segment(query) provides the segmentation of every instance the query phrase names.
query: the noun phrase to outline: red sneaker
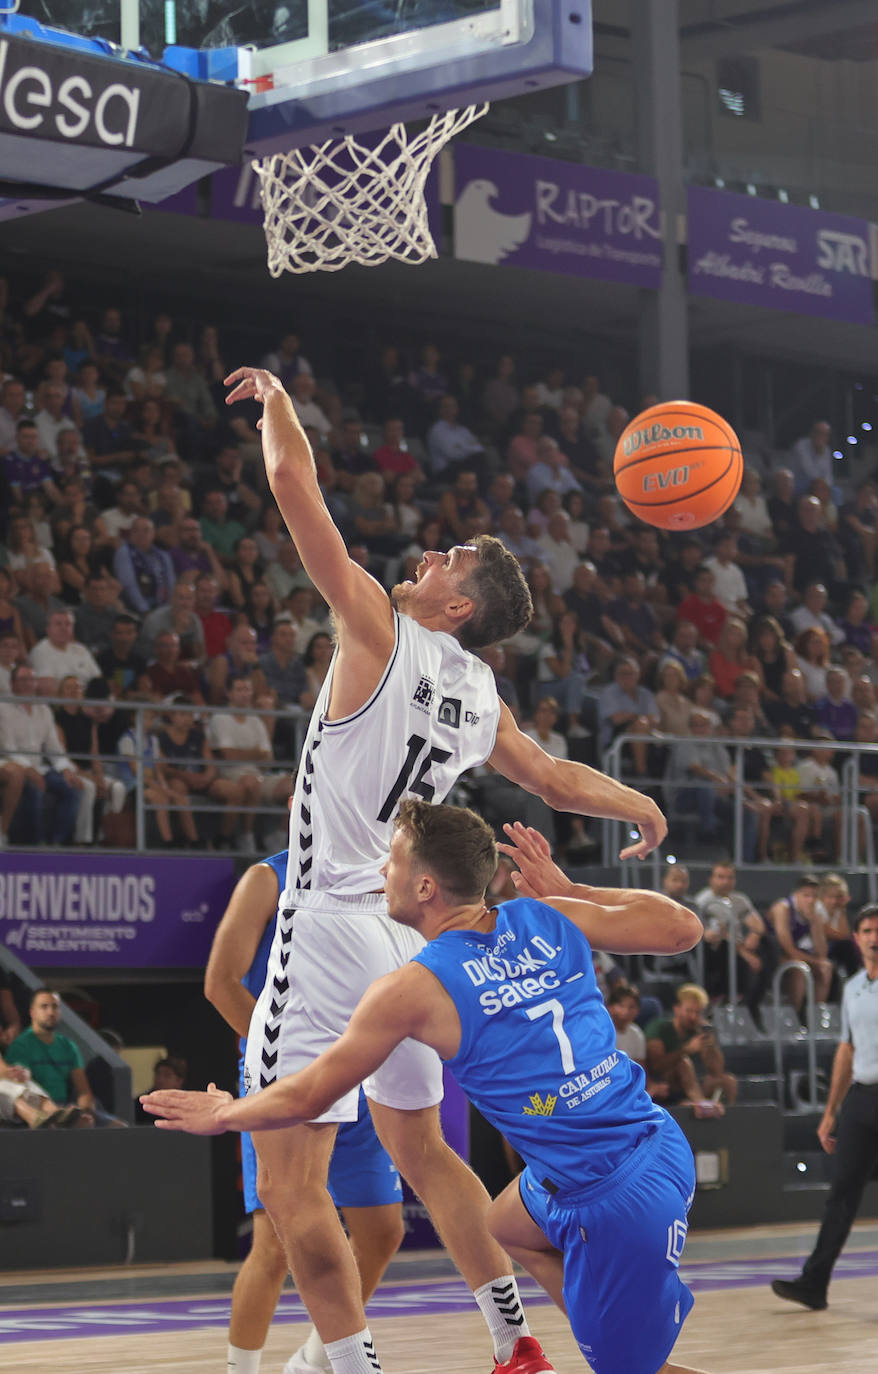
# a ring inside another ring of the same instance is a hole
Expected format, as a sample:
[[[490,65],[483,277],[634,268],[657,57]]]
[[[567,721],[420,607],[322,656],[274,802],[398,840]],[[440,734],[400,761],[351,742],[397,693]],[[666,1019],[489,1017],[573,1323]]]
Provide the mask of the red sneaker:
[[[494,1374],[554,1374],[553,1366],[549,1363],[538,1341],[533,1336],[523,1336],[516,1341],[511,1358],[506,1362],[501,1364],[495,1359]]]

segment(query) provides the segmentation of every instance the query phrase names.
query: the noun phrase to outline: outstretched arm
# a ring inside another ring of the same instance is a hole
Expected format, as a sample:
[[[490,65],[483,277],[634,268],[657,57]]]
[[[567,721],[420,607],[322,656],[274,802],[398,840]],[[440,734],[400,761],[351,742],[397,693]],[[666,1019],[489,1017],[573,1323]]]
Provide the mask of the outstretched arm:
[[[652,800],[604,774],[583,764],[551,758],[536,742],[519,730],[510,711],[501,702],[501,717],[494,750],[488,761],[496,770],[531,793],[537,794],[553,809],[627,822],[637,826],[642,836],[640,841],[623,849],[619,858],[643,858],[660,844],[667,833],[667,824],[661,811]]]
[[[259,1093],[238,1100],[211,1087],[207,1093],[172,1090],[151,1093],[140,1098],[146,1110],[160,1119],[155,1123],[163,1129],[206,1135],[219,1134],[228,1130],[273,1130],[314,1120],[380,1066],[397,1045],[409,1036],[431,1042],[437,1038],[429,1031],[437,1012],[447,1017],[440,1000],[450,1001],[432,975],[419,965],[411,964],[374,982],[363,996],[343,1036],[303,1071],[284,1078]],[[457,1040],[461,1031],[457,1020]]]
[[[354,630],[358,638],[381,639],[380,648],[388,653],[393,643],[392,613],[385,590],[361,567],[349,558],[342,536],[333,521],[320,490],[310,445],[289,397],[278,378],[263,369],[241,367],[225,378],[225,385],[234,387],[226,397],[227,406],[244,399],[254,399],[264,405],[260,425],[267,480],[309,577],[332,610],[337,621]]]
[[[572,883],[554,862],[547,841],[537,830],[517,824],[503,826],[511,842],[498,847],[517,862],[520,870],[512,875],[512,880],[523,895],[543,900],[566,916],[585,934],[592,948],[612,953],[640,953],[669,954],[690,950],[702,936],[702,924],[694,913],[660,893],[636,889],[601,889]]]

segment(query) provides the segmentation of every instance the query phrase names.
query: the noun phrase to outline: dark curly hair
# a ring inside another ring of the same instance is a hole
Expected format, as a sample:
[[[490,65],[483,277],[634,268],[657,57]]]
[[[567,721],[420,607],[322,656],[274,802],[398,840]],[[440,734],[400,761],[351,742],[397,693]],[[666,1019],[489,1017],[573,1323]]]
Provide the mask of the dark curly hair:
[[[475,602],[473,614],[458,630],[457,637],[464,647],[471,650],[481,649],[502,641],[526,628],[533,613],[531,594],[519,562],[500,540],[492,536],[481,534],[469,542],[478,553],[478,563],[460,585],[462,591]]]

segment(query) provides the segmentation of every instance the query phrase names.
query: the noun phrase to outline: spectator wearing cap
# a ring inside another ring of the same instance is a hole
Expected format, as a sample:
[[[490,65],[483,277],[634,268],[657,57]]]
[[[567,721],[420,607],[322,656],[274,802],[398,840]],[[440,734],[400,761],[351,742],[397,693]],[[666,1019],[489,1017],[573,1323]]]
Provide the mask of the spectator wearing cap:
[[[784,960],[808,964],[813,980],[815,1001],[823,1002],[827,999],[832,979],[832,966],[828,954],[825,923],[818,908],[819,880],[815,875],[806,873],[799,878],[790,894],[774,902],[768,910],[768,920],[774,931]],[[803,1010],[806,996],[806,977],[799,969],[791,968],[784,975],[782,985],[800,1020],[804,1022]]]

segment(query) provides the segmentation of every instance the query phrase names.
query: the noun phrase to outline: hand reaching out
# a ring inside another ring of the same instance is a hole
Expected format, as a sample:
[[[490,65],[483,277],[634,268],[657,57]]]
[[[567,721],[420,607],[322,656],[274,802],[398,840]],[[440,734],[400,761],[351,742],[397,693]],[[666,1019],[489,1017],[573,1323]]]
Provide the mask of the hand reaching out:
[[[222,1109],[234,1101],[231,1094],[217,1089],[215,1084],[210,1083],[206,1092],[199,1092],[180,1090],[162,1090],[142,1095],[140,1101],[147,1112],[159,1118],[155,1124],[161,1129],[179,1131],[205,1136],[222,1134],[226,1128],[219,1122]]]
[[[516,822],[502,827],[512,843],[498,845],[498,849],[518,864],[519,871],[511,873],[512,881],[522,896],[538,899],[564,895],[574,886],[552,858],[550,846],[543,835],[535,829]]]

